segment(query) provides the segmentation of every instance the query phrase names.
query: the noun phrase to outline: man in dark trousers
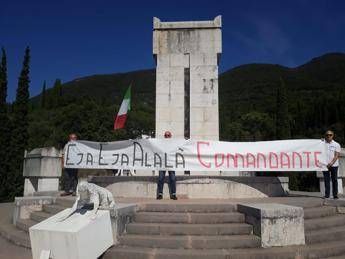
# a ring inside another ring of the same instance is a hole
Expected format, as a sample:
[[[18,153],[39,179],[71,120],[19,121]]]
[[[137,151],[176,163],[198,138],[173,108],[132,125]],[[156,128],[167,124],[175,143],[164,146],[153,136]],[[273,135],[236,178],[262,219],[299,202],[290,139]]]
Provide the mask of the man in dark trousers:
[[[341,149],[340,145],[336,142],[333,140],[334,136],[334,132],[330,130],[328,130],[325,134],[325,141],[327,148],[327,166],[328,170],[323,172],[324,177],[325,189],[325,194],[324,198],[329,198],[330,194],[330,177],[332,181],[332,187],[333,197],[334,199],[338,199],[338,188],[337,175],[339,163],[339,156]]]
[[[168,171],[169,175],[169,182],[170,198],[174,200],[177,200],[176,193],[176,180],[175,171]],[[159,176],[157,186],[157,199],[159,200],[163,198],[163,188],[164,184],[165,176],[166,171],[159,171]],[[172,136],[171,132],[170,131],[166,131],[164,135],[165,138],[171,138]]]
[[[76,194],[76,190],[78,183],[78,169],[74,168],[64,168],[64,192],[60,195],[62,196],[66,196],[71,195],[75,196]],[[77,136],[75,133],[71,133],[69,136],[69,141],[75,141],[77,140]],[[66,152],[66,145],[63,152],[62,163],[63,164],[64,159],[64,155]]]

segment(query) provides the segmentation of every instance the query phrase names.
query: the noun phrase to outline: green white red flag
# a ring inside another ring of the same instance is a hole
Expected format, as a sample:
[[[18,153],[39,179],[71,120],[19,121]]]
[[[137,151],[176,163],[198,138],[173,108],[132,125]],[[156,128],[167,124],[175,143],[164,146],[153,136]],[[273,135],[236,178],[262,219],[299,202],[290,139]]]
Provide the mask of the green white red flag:
[[[124,128],[125,123],[127,118],[128,111],[130,111],[131,97],[131,86],[129,86],[127,90],[121,105],[115,120],[114,125],[114,130]]]

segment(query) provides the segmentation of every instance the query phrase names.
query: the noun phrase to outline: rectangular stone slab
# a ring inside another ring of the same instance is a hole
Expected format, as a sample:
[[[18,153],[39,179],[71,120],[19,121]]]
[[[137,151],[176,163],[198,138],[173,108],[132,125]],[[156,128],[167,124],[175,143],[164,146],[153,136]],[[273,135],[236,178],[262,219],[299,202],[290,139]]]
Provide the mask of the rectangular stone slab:
[[[98,257],[110,247],[114,244],[109,211],[99,210],[95,219],[91,219],[91,210],[82,215],[77,212],[62,222],[59,220],[69,213],[69,209],[67,209],[33,226],[29,229],[30,237],[33,259],[39,259],[42,250],[51,251],[51,258],[56,259],[95,259]]]
[[[238,211],[245,214],[245,218],[246,222],[253,225],[254,233],[260,237],[262,247],[284,246],[295,245],[305,245],[304,220],[304,213],[303,209],[304,208],[274,203],[260,203],[256,204],[238,204]]]

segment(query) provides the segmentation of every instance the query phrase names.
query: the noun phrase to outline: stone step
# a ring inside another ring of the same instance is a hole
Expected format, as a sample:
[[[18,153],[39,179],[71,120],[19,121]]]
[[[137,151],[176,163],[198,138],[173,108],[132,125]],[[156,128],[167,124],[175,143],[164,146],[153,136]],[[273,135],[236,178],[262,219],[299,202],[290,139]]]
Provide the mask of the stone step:
[[[56,200],[56,204],[66,208],[68,208],[72,207],[75,201],[76,197],[70,196],[66,196],[68,197],[57,197]]]
[[[134,218],[134,222],[149,223],[182,223],[201,224],[210,223],[208,224],[227,223],[235,223],[244,222],[245,218],[243,214],[237,212],[223,213],[225,212],[219,213],[189,213],[181,212],[177,213],[155,212],[137,212]]]
[[[305,220],[305,231],[307,232],[311,230],[313,230],[327,228],[338,226],[344,226],[345,224],[345,215],[343,214],[337,214],[337,215],[326,217],[317,218]]]
[[[52,214],[42,211],[35,211],[37,212],[32,212],[30,215],[30,219],[37,222],[40,222],[52,216]]]
[[[240,235],[251,234],[253,229],[251,225],[244,223],[215,224],[187,224],[179,223],[181,224],[158,223],[131,223],[127,225],[127,233],[132,234],[157,235]]]
[[[345,253],[338,256],[335,256],[323,258],[321,259],[344,259],[345,257]]]
[[[118,259],[116,258],[127,259],[184,259],[188,258],[203,259],[278,259],[313,258],[318,258],[335,256],[339,256],[345,253],[344,241],[339,241],[330,243],[305,246],[293,246],[287,247],[265,248],[228,249],[170,249],[164,248],[160,249],[156,248],[151,248],[124,246],[112,247],[104,254],[103,259]]]
[[[173,204],[169,203],[163,204],[165,203],[149,203],[141,205],[141,211],[152,212],[184,212],[205,213],[230,212],[234,212],[238,209],[236,209],[236,204],[222,203],[177,203]]]
[[[18,219],[16,223],[16,226],[17,228],[26,232],[28,232],[30,227],[38,223],[39,222],[29,219]]]
[[[340,240],[344,240],[344,246],[345,244],[345,226],[339,226],[331,228],[326,228],[315,230],[308,232],[305,234],[306,242],[307,244],[311,244],[316,243],[333,241]]]
[[[171,236],[153,235],[149,236],[145,235],[126,235],[120,237],[120,241],[121,245],[140,247],[161,248],[166,248],[177,249],[181,248],[188,249],[218,249],[241,248],[247,248],[260,247],[261,243],[260,239],[256,236],[252,235],[236,235],[228,236],[224,235],[220,236],[177,236]]]
[[[304,219],[308,219],[324,217],[334,215],[337,213],[336,207],[324,206],[320,207],[317,207],[304,209]]]
[[[342,241],[338,241],[323,243],[315,244],[304,246],[294,246],[284,247],[266,248],[240,249],[232,250],[231,255],[227,258],[241,259],[250,258],[261,259],[292,258],[290,259],[301,258],[317,258],[333,256],[337,256],[345,252],[344,240],[340,240]]]
[[[58,204],[52,204],[50,205],[43,205],[43,211],[51,214],[57,214],[57,213],[62,211],[63,210],[67,208]]]
[[[28,233],[24,231],[17,228],[12,224],[0,224],[0,235],[9,241],[19,246],[29,248],[31,247],[29,235]]]

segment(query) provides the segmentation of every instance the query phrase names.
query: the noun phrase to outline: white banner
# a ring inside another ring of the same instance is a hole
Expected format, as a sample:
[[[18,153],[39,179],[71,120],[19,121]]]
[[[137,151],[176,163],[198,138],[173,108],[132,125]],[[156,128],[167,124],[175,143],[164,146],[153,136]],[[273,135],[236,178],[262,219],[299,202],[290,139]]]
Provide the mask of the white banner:
[[[131,140],[112,142],[73,141],[68,143],[65,148],[64,163],[66,168],[111,169],[128,169],[194,171],[315,171],[326,170],[326,144],[320,140],[311,139],[253,142],[231,142],[196,140],[172,139],[138,139],[136,140]]]

